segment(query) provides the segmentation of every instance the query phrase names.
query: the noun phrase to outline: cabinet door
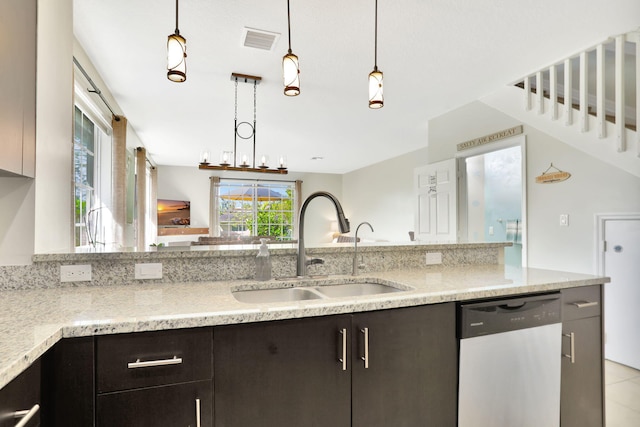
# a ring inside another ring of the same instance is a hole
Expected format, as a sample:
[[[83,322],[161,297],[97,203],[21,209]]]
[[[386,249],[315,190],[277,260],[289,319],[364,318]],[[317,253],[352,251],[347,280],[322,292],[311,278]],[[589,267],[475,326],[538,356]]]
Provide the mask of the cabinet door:
[[[22,421],[26,422],[25,427],[35,427],[40,425],[40,407],[41,363],[39,359],[25,371],[0,390],[0,427],[12,427]]]
[[[343,352],[340,330],[350,328],[350,317],[341,315],[324,317],[216,327],[214,331],[214,369],[215,399],[214,410],[216,427],[239,427],[256,426],[267,427],[300,426],[339,427],[351,425],[351,408],[350,365],[343,371],[343,365],[339,360]]]
[[[0,81],[0,144],[2,151],[0,158],[0,176],[15,174],[33,177],[35,164],[35,99],[36,77],[36,38],[37,0],[3,0],[0,5],[0,41],[0,73],[3,77]]]
[[[563,335],[574,335],[574,359],[564,356],[562,362],[561,397],[561,427],[603,427],[603,398],[602,365],[601,316],[563,322]],[[570,337],[563,336],[563,354],[571,355],[571,341]]]
[[[209,380],[195,382],[118,392],[102,394],[97,396],[97,427],[147,427],[170,426],[212,427],[212,384]]]
[[[353,335],[357,334],[353,346],[352,407],[354,427],[451,426],[456,425],[457,377],[457,346],[455,324],[455,304],[443,304],[355,314],[353,318]],[[368,368],[363,359],[367,347],[364,330],[368,333]]]
[[[94,399],[95,390],[94,371],[94,337],[83,337],[81,338],[65,338],[59,342],[43,356],[43,379],[42,383],[43,421],[43,426],[59,426],[92,427],[94,423],[95,410]]]

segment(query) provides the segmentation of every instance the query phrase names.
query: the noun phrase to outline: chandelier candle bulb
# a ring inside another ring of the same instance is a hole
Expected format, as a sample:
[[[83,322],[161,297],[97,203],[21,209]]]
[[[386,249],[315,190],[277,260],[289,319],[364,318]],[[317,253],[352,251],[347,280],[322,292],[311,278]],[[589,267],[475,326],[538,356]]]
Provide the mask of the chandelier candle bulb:
[[[278,165],[278,169],[285,169],[286,167],[286,157],[280,155]]]
[[[201,155],[201,164],[209,164],[209,152],[207,151],[203,151]]]
[[[232,155],[232,153],[227,151],[223,151],[221,155],[221,160],[220,164],[224,166],[228,166]]]

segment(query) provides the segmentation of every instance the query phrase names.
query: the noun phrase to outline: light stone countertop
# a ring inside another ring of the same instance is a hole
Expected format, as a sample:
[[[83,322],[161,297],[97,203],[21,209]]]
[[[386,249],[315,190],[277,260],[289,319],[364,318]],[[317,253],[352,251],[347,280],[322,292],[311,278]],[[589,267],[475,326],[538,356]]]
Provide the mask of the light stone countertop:
[[[206,282],[138,284],[99,287],[85,286],[7,291],[0,292],[0,389],[17,376],[63,337],[73,337],[254,322],[365,311],[556,290],[564,288],[609,283],[609,278],[590,275],[525,268],[513,268],[502,265],[470,265],[468,266],[428,268],[370,273],[355,277],[344,275],[302,280],[274,280],[263,282],[244,280]],[[232,290],[272,287],[315,286],[364,281],[391,285],[408,290],[404,292],[364,296],[263,304],[239,303],[232,295]]]

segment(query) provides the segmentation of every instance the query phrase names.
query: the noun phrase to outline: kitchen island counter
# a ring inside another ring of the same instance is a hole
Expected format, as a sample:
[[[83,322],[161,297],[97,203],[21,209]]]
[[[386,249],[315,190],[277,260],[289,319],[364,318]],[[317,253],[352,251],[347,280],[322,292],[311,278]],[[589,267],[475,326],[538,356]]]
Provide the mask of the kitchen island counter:
[[[263,282],[248,280],[172,283],[139,283],[114,286],[81,285],[68,287],[6,291],[0,293],[0,389],[12,380],[62,338],[255,322],[377,310],[512,295],[533,293],[608,283],[610,278],[590,275],[528,268],[515,268],[502,265],[468,265],[453,267],[435,267],[368,273],[358,276],[339,275],[313,279],[274,280]],[[366,281],[399,287],[407,291],[374,295],[261,304],[250,304],[237,301],[232,294],[233,290],[271,287],[316,286]]]

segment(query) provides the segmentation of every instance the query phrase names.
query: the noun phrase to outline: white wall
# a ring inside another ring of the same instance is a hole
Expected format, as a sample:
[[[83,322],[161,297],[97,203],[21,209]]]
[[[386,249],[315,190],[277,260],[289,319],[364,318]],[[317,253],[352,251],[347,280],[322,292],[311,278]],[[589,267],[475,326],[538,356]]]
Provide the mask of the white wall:
[[[23,265],[30,264],[34,248],[35,195],[35,180],[28,178],[0,177],[0,224],[0,265]]]
[[[597,273],[594,263],[595,249],[595,214],[606,212],[640,212],[640,179],[573,148],[526,124],[523,129],[527,139],[528,266],[585,273]],[[480,102],[474,102],[429,121],[429,157],[432,162],[454,157],[458,143],[518,125],[518,121]],[[551,164],[572,174],[569,180],[554,184],[535,184],[535,178],[547,169]],[[569,227],[559,227],[559,217],[561,213],[570,215]]]
[[[217,174],[210,172],[199,170],[194,162],[194,167],[166,166],[158,166],[158,199],[190,200],[191,204],[191,227],[209,227],[209,194],[210,188],[209,177]],[[316,191],[327,191],[338,198],[346,211],[346,207],[342,192],[342,175],[327,174],[295,173],[291,172],[285,176],[278,175],[268,176],[247,173],[243,174],[219,174],[222,178],[243,179],[265,179],[289,181],[302,180],[302,196],[303,200]],[[305,224],[305,245],[310,246],[331,242],[332,232],[337,230],[335,210],[330,202],[322,197],[311,201],[306,211]],[[181,236],[180,241],[191,240],[186,236]],[[177,239],[164,239],[168,241]]]
[[[366,226],[360,230],[359,237],[368,239],[394,241],[410,241],[408,232],[414,230],[414,213],[415,209],[414,180],[413,174],[414,168],[428,164],[428,154],[425,148],[361,169],[343,175],[343,205],[352,225],[352,231],[351,235],[355,235],[356,227],[362,222],[367,220],[374,228],[373,234]]]

